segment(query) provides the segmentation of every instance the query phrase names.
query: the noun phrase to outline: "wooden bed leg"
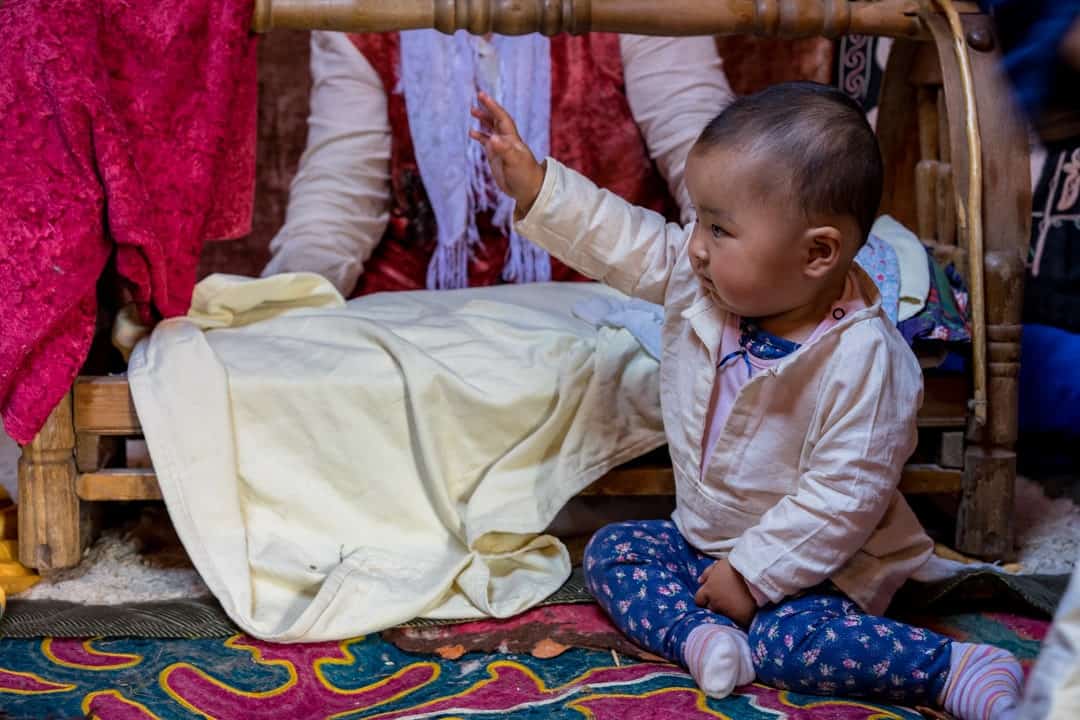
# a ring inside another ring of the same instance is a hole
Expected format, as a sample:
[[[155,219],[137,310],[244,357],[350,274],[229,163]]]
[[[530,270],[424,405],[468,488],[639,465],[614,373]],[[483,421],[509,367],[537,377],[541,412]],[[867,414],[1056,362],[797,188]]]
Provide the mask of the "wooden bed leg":
[[[957,520],[956,543],[960,552],[990,560],[1012,560],[1015,554],[1013,523],[1013,501],[1016,482],[1016,452],[1017,419],[1020,412],[1020,313],[1024,284],[1024,262],[1019,250],[1000,250],[985,254],[987,313],[991,324],[986,327],[987,363],[987,397],[989,404],[986,426],[981,432],[985,443],[969,447],[964,461],[963,488]]]
[[[1015,445],[1017,437],[1019,346],[1025,259],[1030,241],[1032,201],[1027,131],[1016,110],[1003,75],[993,25],[986,15],[966,14],[961,18],[967,42],[982,150],[983,297],[985,301],[986,422],[969,435],[956,537],[958,549],[970,555],[997,560],[1010,559],[1014,552],[1012,519],[1016,468]],[[935,15],[925,17],[937,47],[945,92],[953,170],[952,179],[959,198],[967,198],[970,166],[966,133],[967,113],[963,100],[964,92],[950,31],[943,17]],[[975,267],[979,260],[974,248],[970,248],[969,266]],[[973,294],[981,289],[972,282]]]
[[[990,560],[1010,560],[1014,554],[1012,517],[1017,455],[1011,451],[971,446],[965,451],[962,492],[957,518],[956,549],[965,554]]]
[[[81,559],[80,504],[76,491],[75,436],[73,421],[71,395],[67,394],[52,412],[43,428],[29,445],[24,446],[19,464],[19,500],[18,504],[19,550],[20,562],[45,574],[77,565]]]
[[[961,552],[993,560],[1012,560],[1015,553],[1013,523],[1014,491],[1016,476],[1016,455],[1014,450],[1018,432],[1018,411],[1021,326],[1019,322],[1021,300],[1025,268],[1019,251],[992,251],[985,255],[986,281],[989,319],[1010,324],[990,324],[987,329],[988,395],[989,402],[987,424],[981,431],[986,443],[969,447],[965,457],[964,484],[957,524],[957,547]]]
[[[991,560],[1012,560],[1015,553],[1013,530],[1013,501],[1016,482],[1016,452],[1017,417],[1020,413],[1020,345],[1021,335],[1020,314],[1024,285],[1024,261],[1019,249],[990,251],[985,259],[988,326],[986,330],[987,383],[988,410],[983,444],[969,448],[964,467],[964,484],[957,524],[957,546],[961,552]]]

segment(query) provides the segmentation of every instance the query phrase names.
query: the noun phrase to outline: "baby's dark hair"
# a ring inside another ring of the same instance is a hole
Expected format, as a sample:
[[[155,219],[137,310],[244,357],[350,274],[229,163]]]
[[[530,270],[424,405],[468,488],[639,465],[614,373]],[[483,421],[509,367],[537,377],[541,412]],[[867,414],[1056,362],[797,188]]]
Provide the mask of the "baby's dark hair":
[[[806,215],[824,212],[851,216],[858,222],[861,232],[860,242],[865,242],[878,211],[883,187],[883,161],[875,135],[859,105],[841,91],[825,85],[809,82],[794,82],[774,85],[756,93],[738,98],[707,125],[694,146],[697,150],[720,146],[752,154],[761,153],[791,172],[791,189]]]

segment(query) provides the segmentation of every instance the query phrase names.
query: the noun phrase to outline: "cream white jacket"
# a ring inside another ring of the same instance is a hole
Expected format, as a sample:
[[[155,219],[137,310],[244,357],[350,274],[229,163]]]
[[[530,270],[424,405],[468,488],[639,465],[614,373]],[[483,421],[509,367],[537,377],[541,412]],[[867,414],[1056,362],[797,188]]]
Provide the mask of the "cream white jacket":
[[[876,286],[859,268],[854,269],[870,306],[843,319],[814,342],[754,377],[740,391],[703,475],[700,471],[703,433],[726,311],[701,289],[687,257],[691,228],[667,223],[661,215],[631,205],[549,157],[543,187],[530,213],[517,224],[518,231],[574,268],[621,291],[665,306],[661,371],[661,406],[676,480],[677,506],[673,519],[686,540],[705,553],[729,559],[733,567],[773,603],[829,579],[864,609],[879,615],[897,590],[932,554],[932,543],[897,488],[902,468],[916,444],[916,414],[922,398],[922,374],[914,356],[882,310]]]

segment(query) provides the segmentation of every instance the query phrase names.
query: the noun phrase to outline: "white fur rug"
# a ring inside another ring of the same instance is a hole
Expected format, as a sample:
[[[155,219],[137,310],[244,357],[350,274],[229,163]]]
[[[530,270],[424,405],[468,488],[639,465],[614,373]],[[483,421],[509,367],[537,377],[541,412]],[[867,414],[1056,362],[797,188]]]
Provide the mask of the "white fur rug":
[[[1018,561],[1027,573],[1064,574],[1072,572],[1080,554],[1080,507],[1069,498],[1050,499],[1046,497],[1040,485],[1024,478],[1018,478],[1014,514],[1019,550]]]
[[[196,571],[190,567],[156,567],[147,562],[139,552],[137,540],[118,531],[106,531],[93,546],[86,551],[82,562],[79,566],[43,580],[28,590],[16,596],[21,599],[43,599],[72,601],[87,604],[114,604],[196,598],[211,595]]]

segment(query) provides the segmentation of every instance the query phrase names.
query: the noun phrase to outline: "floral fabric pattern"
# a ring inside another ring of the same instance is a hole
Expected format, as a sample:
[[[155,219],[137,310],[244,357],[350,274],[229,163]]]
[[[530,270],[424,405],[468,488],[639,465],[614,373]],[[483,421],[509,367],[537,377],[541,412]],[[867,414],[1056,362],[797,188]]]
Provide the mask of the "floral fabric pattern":
[[[810,694],[882,699],[907,704],[932,703],[942,689],[949,669],[951,640],[932,631],[868,614],[828,584],[779,603],[762,607],[749,627],[749,640],[758,681],[780,689]],[[585,552],[584,567],[588,588],[619,629],[648,651],[683,664],[683,650],[691,630],[706,623],[736,626],[730,619],[694,604],[698,576],[716,560],[689,545],[671,521],[646,521],[611,524],[594,535]]]

